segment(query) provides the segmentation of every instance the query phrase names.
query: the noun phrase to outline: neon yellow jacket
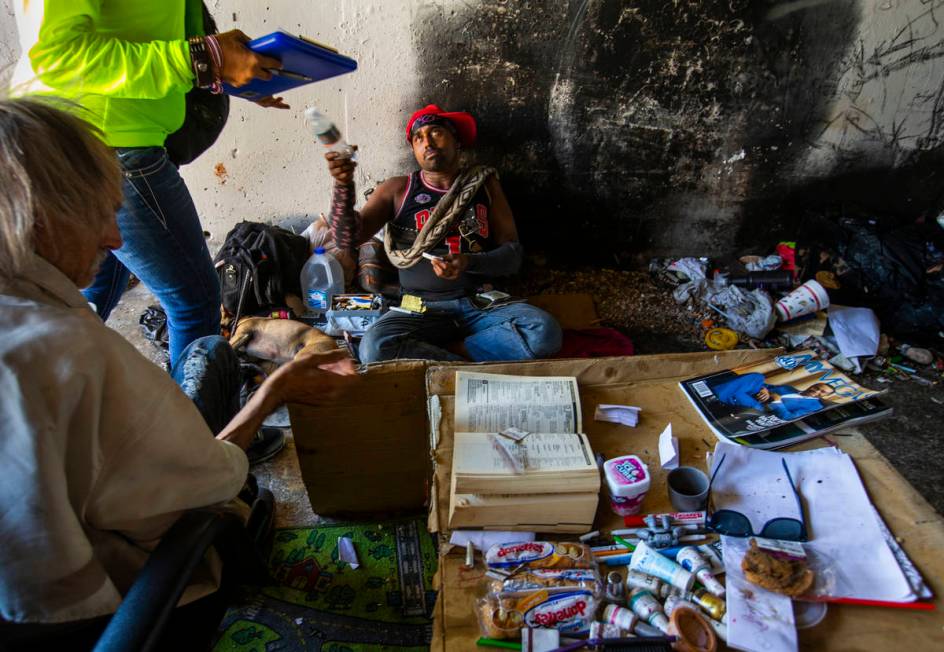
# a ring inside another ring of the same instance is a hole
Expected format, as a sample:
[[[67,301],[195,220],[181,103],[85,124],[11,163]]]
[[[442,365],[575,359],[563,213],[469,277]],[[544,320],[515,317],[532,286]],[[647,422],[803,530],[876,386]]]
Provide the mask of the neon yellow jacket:
[[[186,34],[203,34],[201,2],[189,0],[16,0],[15,9],[22,51],[12,82],[11,95],[43,94],[63,97],[84,107],[83,117],[103,131],[107,144],[116,147],[163,145],[166,136],[179,128],[184,118],[186,92],[192,88],[194,76],[192,71]]]

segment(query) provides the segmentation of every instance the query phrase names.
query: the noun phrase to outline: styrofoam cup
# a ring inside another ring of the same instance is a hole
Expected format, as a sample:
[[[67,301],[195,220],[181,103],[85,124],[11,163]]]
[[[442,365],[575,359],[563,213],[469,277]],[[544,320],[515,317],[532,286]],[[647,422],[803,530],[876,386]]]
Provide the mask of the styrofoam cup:
[[[778,301],[775,306],[780,321],[788,321],[804,315],[815,313],[829,306],[829,297],[822,285],[815,280],[809,280]]]

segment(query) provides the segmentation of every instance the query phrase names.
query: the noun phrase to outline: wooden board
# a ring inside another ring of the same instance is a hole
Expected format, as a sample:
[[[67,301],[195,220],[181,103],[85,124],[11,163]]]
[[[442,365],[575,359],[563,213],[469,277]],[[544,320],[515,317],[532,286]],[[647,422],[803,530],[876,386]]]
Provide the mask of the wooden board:
[[[594,449],[608,457],[634,452],[644,459],[653,472],[653,483],[645,503],[646,511],[670,511],[663,472],[659,471],[657,437],[668,422],[673,423],[673,434],[679,438],[683,463],[705,468],[705,453],[715,447],[716,439],[685,398],[677,384],[680,379],[769,357],[775,353],[768,350],[650,356],[588,360],[548,361],[477,366],[477,371],[526,375],[575,375],[580,385],[584,428]],[[854,458],[867,490],[888,524],[937,594],[944,586],[940,580],[944,573],[944,521],[858,432],[850,431],[832,438]],[[898,647],[899,640],[911,650],[944,649],[944,616],[937,612],[916,612],[889,609],[830,605],[826,618],[818,627],[800,632],[801,650],[875,650]],[[463,555],[447,548],[441,559],[437,580],[440,593],[435,612],[433,651],[472,650],[479,633],[473,615],[475,592],[481,576],[481,567],[470,571],[462,568]],[[430,530],[439,531],[448,507],[448,490],[439,493],[437,487],[448,487],[451,464],[451,426],[453,417],[455,366],[434,366],[429,369],[426,388],[431,396],[436,395],[443,411],[438,424],[438,443],[434,452],[434,506],[430,513]],[[593,421],[593,413],[598,403],[630,404],[643,408],[638,428]],[[622,523],[603,503],[598,511],[596,527],[614,529]],[[801,445],[796,450],[826,445],[821,439]]]

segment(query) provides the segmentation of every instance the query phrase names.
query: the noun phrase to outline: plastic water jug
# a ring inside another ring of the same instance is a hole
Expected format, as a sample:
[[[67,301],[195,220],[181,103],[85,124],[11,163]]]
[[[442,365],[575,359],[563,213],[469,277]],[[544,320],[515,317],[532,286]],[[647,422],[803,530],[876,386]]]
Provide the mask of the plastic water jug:
[[[344,279],[343,270],[339,262],[330,254],[326,253],[324,247],[318,247],[302,268],[300,280],[304,303],[309,314],[319,316],[325,313],[330,307],[331,296],[344,293]]]

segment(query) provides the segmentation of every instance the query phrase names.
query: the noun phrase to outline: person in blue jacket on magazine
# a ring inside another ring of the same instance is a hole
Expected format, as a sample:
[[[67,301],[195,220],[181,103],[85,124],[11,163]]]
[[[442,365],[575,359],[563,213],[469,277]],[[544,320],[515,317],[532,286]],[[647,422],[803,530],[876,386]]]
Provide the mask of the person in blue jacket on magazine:
[[[765,412],[771,412],[785,421],[794,420],[823,408],[824,404],[820,399],[833,394],[832,387],[824,383],[817,383],[802,391],[788,385],[772,385],[766,383],[766,377],[760,373],[750,373],[737,376],[712,388],[719,401],[729,406],[750,408]]]

